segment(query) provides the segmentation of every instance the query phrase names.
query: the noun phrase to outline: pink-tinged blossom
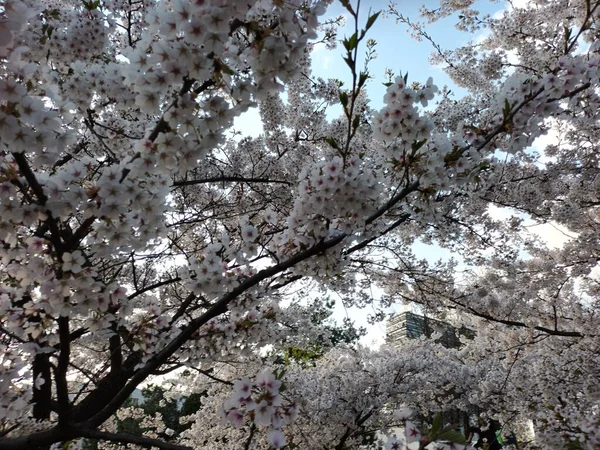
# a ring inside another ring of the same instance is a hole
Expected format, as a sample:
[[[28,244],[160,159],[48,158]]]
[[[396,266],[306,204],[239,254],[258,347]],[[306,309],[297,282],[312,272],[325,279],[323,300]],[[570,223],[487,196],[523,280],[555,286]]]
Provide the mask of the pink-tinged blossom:
[[[82,270],[82,266],[85,262],[85,259],[80,251],[76,251],[72,253],[64,253],[62,256],[63,263],[62,267],[63,271],[67,272],[71,272],[78,275]]]
[[[243,413],[243,412],[238,409],[230,409],[226,414],[227,420],[236,428],[240,428],[244,425],[244,421],[245,417]]]
[[[251,394],[251,389],[252,385],[248,377],[243,379],[235,381],[233,387],[234,393],[244,398],[248,398]]]
[[[413,412],[410,408],[403,408],[395,411],[394,412],[394,419],[400,422],[405,422],[408,418],[412,416]]]
[[[407,443],[411,443],[419,441],[421,435],[419,430],[418,427],[411,422],[407,421],[405,424],[405,429],[406,441]]]
[[[392,436],[388,437],[387,441],[384,446],[384,450],[404,450],[405,448],[404,441],[400,440],[395,436]]]
[[[277,394],[281,385],[281,381],[276,379],[274,374],[269,371],[263,371],[258,375],[256,379],[256,383],[258,387],[267,391],[272,394]]]
[[[252,410],[254,413],[254,421],[256,425],[261,425],[266,426],[271,425],[273,417],[274,412],[274,408],[267,401],[263,400],[258,403],[254,405]]]
[[[258,236],[258,232],[256,228],[251,225],[245,225],[242,229],[242,238],[244,242],[251,243],[255,242]]]
[[[65,439],[55,420],[76,431],[69,420],[98,413],[133,419],[176,444],[199,448],[226,443],[283,446],[285,435],[299,448],[335,448],[361,416],[367,429],[405,421],[409,414],[382,407],[401,401],[421,409],[477,407],[509,429],[535,428],[533,447],[562,448],[575,441],[583,448],[598,448],[598,282],[600,175],[598,166],[600,59],[596,34],[600,17],[598,2],[546,0],[520,2],[491,17],[481,17],[469,0],[445,1],[423,13],[427,22],[453,16],[462,31],[486,35],[480,46],[470,44],[432,56],[466,95],[438,91],[432,79],[390,75],[382,106],[369,96],[370,86],[321,78],[311,70],[312,48],[336,46],[338,26],[333,20],[320,29],[318,19],[331,1],[215,0],[129,1],[4,0],[0,9],[0,386],[0,422],[20,427],[2,438],[5,447],[57,445]],[[407,342],[399,349],[330,348],[331,329],[322,321],[323,303],[294,302],[311,288],[339,293],[345,304],[382,312],[401,299],[413,299],[460,330],[473,329],[473,339],[460,335],[460,348],[444,348],[428,340]],[[118,407],[102,387],[109,385],[119,391],[184,366],[200,369],[179,372],[166,397],[203,393],[199,412],[189,417],[190,431],[172,434],[160,416],[144,416],[138,408]],[[295,362],[273,368],[273,350],[322,341],[325,353],[306,367]],[[459,273],[454,262],[431,263],[415,250],[423,243],[458,252],[467,270]],[[233,121],[248,110],[258,111],[262,132],[254,138],[236,134]],[[52,403],[76,402],[50,414],[36,402],[51,385]],[[422,24],[407,20],[391,7],[387,11],[420,38],[429,38]],[[414,434],[408,448],[419,447],[418,430],[408,423],[407,430]],[[353,104],[340,113],[341,91]],[[259,424],[251,443],[244,425]],[[430,444],[439,448],[460,447],[446,441]],[[61,390],[60,376],[66,376],[67,393]],[[385,293],[373,299],[372,286]],[[498,385],[507,400],[498,403]],[[349,447],[361,436],[348,436]]]
[[[274,448],[278,449],[283,447],[285,446],[287,441],[285,436],[282,431],[278,430],[272,430],[267,433],[267,440],[270,445]]]

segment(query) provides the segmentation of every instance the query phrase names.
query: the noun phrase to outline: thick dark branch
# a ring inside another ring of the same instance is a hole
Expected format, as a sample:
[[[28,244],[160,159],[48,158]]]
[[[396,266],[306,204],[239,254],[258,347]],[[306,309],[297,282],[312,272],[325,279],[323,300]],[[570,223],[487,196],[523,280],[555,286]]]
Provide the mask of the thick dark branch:
[[[494,322],[510,326],[525,328],[532,328],[538,331],[541,331],[547,334],[551,335],[567,337],[576,337],[581,338],[585,335],[579,332],[555,330],[540,326],[534,326],[532,327],[523,322],[503,319],[497,318],[489,314],[481,312],[456,300],[451,300],[451,302],[465,309],[472,314],[478,317]]]
[[[586,83],[572,91],[568,91],[568,92],[559,97],[548,99],[547,102],[548,103],[560,100],[567,98],[571,98],[575,95],[587,89],[591,86],[591,83]]]
[[[292,283],[301,279],[303,275],[293,275],[281,282],[271,286],[270,289],[272,290],[276,290],[286,286]]]
[[[92,216],[86,219],[77,229],[69,239],[67,244],[70,249],[75,249],[79,244],[86,236],[90,230],[92,225],[96,218]]]
[[[34,449],[50,445],[59,442],[64,442],[78,437],[82,437],[126,444],[134,444],[149,448],[157,448],[167,450],[194,450],[190,447],[169,443],[156,439],[124,433],[112,433],[75,426],[72,426],[67,429],[63,430],[57,427],[44,431],[20,437],[12,438],[4,438],[0,439],[0,450],[15,450]]]
[[[54,163],[53,168],[53,169],[57,169],[57,168],[62,166],[67,163],[71,160],[79,153],[83,150],[87,148],[88,144],[88,142],[84,140],[83,140],[75,146],[72,153],[68,153],[64,155],[64,156]]]
[[[197,298],[195,294],[192,291],[186,298],[182,303],[172,318],[169,325],[173,325],[178,319],[184,315],[187,309],[192,302]]]
[[[119,334],[116,331],[109,339],[110,363],[110,369],[111,373],[115,374],[121,371],[123,362],[123,357],[121,349],[121,339]]]
[[[33,417],[38,420],[49,419],[51,411],[52,389],[51,371],[49,357],[49,353],[40,353],[35,356],[32,364],[33,376],[33,396],[32,400],[33,404]],[[44,380],[43,384],[37,388],[36,383],[40,379]]]
[[[534,329],[545,333],[551,335],[567,337],[576,337],[581,338],[585,335],[579,332],[564,331],[549,329],[545,327],[539,326],[535,326]]]
[[[266,178],[257,178],[237,176],[217,176],[219,177],[214,177],[202,179],[189,180],[185,180],[175,181],[172,186],[175,187],[187,186],[210,183],[225,182],[232,182],[255,183],[267,183],[278,184],[293,185],[293,183],[285,180],[277,180]]]
[[[349,254],[359,250],[365,247],[372,242],[382,237],[396,228],[407,220],[411,216],[408,214],[404,214],[397,220],[389,226],[381,233],[377,235],[363,241],[346,250],[343,254]]]
[[[477,150],[481,150],[486,146],[498,135],[506,130],[506,126],[513,121],[513,119],[518,112],[525,106],[540,95],[546,89],[542,87],[525,99],[511,110],[511,112],[506,116],[501,124],[492,132],[486,136],[482,143],[477,143]],[[546,103],[551,103],[566,98],[570,98],[582,91],[590,87],[590,83],[586,83],[581,86],[559,97],[546,99]],[[468,145],[461,150],[466,151],[472,147],[472,145]]]
[[[169,443],[164,441],[143,436],[137,436],[126,433],[112,433],[95,430],[81,429],[80,432],[80,436],[95,439],[106,441],[123,443],[124,444],[134,444],[150,448],[156,447],[157,448],[167,450],[194,450],[190,447]]]
[[[340,439],[338,445],[336,445],[335,450],[342,450],[345,448],[345,444],[348,438],[352,436],[354,431],[363,426],[366,421],[373,415],[374,411],[375,410],[371,410],[367,412],[361,418],[360,414],[354,427],[348,426],[344,435]]]
[[[254,434],[256,430],[256,426],[253,424],[252,423],[250,430],[250,432],[248,438],[245,443],[244,448],[244,450],[249,450],[250,448],[251,443],[254,436]]]
[[[123,362],[121,370],[117,372],[110,372],[97,382],[95,389],[87,394],[73,409],[72,415],[75,421],[86,421],[92,417],[103,407],[126,385],[129,378],[135,373],[134,368],[141,362],[141,357],[138,352],[134,352],[127,357]]]
[[[3,334],[7,336],[11,339],[13,339],[16,341],[25,344],[23,343],[28,343],[28,341],[22,338],[7,330],[3,327],[0,327],[0,334]]]
[[[217,377],[211,374],[214,372],[214,367],[213,369],[205,370],[200,369],[195,367],[191,367],[192,369],[209,378],[215,381],[224,384],[233,386],[231,385],[235,384],[231,382]]]
[[[191,321],[168,345],[145,364],[142,368],[138,370],[116,395],[107,402],[103,408],[87,421],[86,426],[93,427],[100,425],[116,412],[116,411],[138,386],[142,382],[173,355],[178,349],[188,341],[199,328],[214,318],[226,312],[230,302],[261,282],[296,265],[301,262],[327,250],[341,243],[348,235],[341,234],[329,240],[321,242],[281,263],[263,270],[241,282],[238,286],[219,300],[201,316]]]
[[[74,430],[63,430],[56,428],[52,428],[52,429],[35,433],[13,438],[4,438],[0,439],[0,450],[16,450],[35,449],[53,444],[57,442],[66,441],[70,440],[78,436]]]
[[[162,117],[153,129],[148,138],[149,141],[153,142],[158,138],[159,134],[168,130],[168,124]],[[191,79],[185,79],[182,87],[179,92],[179,97],[185,95],[192,87],[197,80]],[[203,83],[194,90],[194,93],[198,94],[203,92],[216,83],[211,79]],[[130,169],[124,169],[121,176],[120,181],[121,182],[126,178],[130,171]],[[131,158],[130,163],[134,161],[142,155],[138,152]],[[179,98],[177,98],[171,103],[170,107],[175,107]]]
[[[369,224],[373,222],[384,214],[388,211],[399,202],[405,198],[411,193],[417,190],[419,186],[419,181],[417,180],[412,183],[408,186],[403,189],[397,194],[390,199],[386,204],[381,207],[374,213],[366,219],[365,223]]]
[[[19,424],[15,424],[6,429],[1,432],[0,433],[0,438],[1,438],[9,434],[13,431],[17,429],[22,425]]]
[[[342,233],[326,241],[322,241],[310,248],[297,254],[285,261],[263,270],[241,282],[238,286],[215,303],[203,314],[190,322],[163,350],[159,352],[129,378],[131,374],[121,373],[118,377],[105,380],[110,385],[111,397],[95,395],[93,391],[90,395],[93,399],[84,399],[87,414],[82,414],[87,426],[92,427],[98,426],[110,417],[145,379],[152,374],[189,340],[198,329],[214,318],[226,312],[230,302],[263,281],[280,273],[296,265],[341,243],[348,235]],[[379,209],[366,220],[367,224],[374,221],[412,192],[418,188],[419,182],[415,181],[390,199],[384,206]],[[189,297],[184,304],[189,305]]]
[[[161,281],[151,285],[145,286],[144,288],[140,289],[133,293],[128,296],[128,300],[132,300],[134,298],[148,291],[167,285],[176,282],[181,281],[181,277],[177,277],[173,278],[170,278],[166,280]]]
[[[60,350],[57,367],[55,371],[55,380],[58,406],[59,426],[63,427],[67,426],[70,418],[70,407],[68,386],[67,379],[67,373],[70,356],[70,342],[69,317],[59,317],[58,321],[60,345]]]
[[[44,207],[47,201],[47,197],[29,165],[25,156],[23,153],[13,153],[13,156],[19,168],[19,170],[24,177],[36,196],[40,205]],[[46,210],[47,217],[46,221],[51,232],[52,238],[52,242],[57,251],[62,251],[62,247],[58,225],[51,212],[52,211]]]
[[[83,327],[85,328],[80,328],[74,331],[70,334],[70,339],[72,343],[74,341],[86,334],[89,330],[90,329]]]

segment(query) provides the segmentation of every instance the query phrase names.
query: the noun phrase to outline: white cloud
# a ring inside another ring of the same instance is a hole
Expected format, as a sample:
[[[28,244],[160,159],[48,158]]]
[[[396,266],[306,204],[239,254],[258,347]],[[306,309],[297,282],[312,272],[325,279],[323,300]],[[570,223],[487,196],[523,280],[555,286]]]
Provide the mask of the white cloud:
[[[576,234],[555,222],[540,224],[531,223],[530,225],[524,225],[528,227],[529,231],[540,237],[551,249],[561,249],[567,242],[576,237]]]
[[[258,109],[254,108],[249,109],[249,110],[234,118],[234,130],[241,132],[242,136],[244,137],[248,136],[256,138],[263,133],[263,126]]]

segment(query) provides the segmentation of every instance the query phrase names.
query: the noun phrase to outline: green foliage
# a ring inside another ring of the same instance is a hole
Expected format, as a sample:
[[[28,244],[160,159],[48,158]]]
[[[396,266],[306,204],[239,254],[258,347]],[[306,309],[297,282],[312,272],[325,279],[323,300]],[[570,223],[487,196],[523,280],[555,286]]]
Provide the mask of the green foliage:
[[[365,28],[365,32],[369,30],[373,25],[379,16],[381,12],[382,11],[378,11],[378,12],[374,14],[369,16],[366,23]]]
[[[428,442],[439,441],[443,441],[450,442],[462,445],[466,445],[467,441],[464,435],[456,429],[458,425],[454,424],[451,424],[445,427],[443,425],[443,419],[442,414],[439,412],[435,414],[431,427],[427,430],[423,430],[422,434]]]
[[[568,450],[582,450],[583,448],[579,439],[576,439],[572,441],[568,441],[565,445],[565,449]]]
[[[91,1],[82,0],[82,3],[85,8],[90,11],[97,9],[100,5],[100,0],[89,0]]]
[[[201,398],[206,394],[202,393],[195,393],[177,400],[169,399],[165,397],[166,390],[163,386],[155,385],[149,385],[142,390],[142,400],[130,397],[123,406],[124,408],[133,407],[142,409],[145,417],[154,417],[159,413],[165,426],[174,431],[172,436],[162,433],[158,434],[159,439],[168,442],[172,440],[181,433],[189,428],[192,424],[180,424],[180,418],[193,414],[199,410],[201,405]],[[141,426],[141,419],[126,417],[124,420],[117,419],[117,432],[137,435],[142,435],[147,429]],[[98,441],[89,439],[84,445],[84,450],[98,450]]]
[[[356,328],[351,320],[347,318],[344,319],[341,325],[330,323],[326,323],[332,312],[335,302],[331,301],[327,301],[320,305],[312,305],[311,321],[316,325],[321,325],[325,332],[312,341],[301,345],[289,345],[278,348],[271,355],[274,359],[276,364],[288,365],[294,362],[304,367],[313,367],[316,361],[322,357],[330,348],[342,345],[347,345],[351,346],[356,344],[360,338],[366,334],[365,328]]]

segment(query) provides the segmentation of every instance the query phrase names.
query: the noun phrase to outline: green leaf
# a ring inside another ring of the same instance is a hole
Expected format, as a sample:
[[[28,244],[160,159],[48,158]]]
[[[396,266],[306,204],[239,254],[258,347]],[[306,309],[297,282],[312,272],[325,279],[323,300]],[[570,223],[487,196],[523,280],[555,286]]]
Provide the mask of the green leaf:
[[[337,150],[340,150],[340,148],[335,139],[331,137],[326,137],[325,140],[330,146]]]
[[[368,72],[360,72],[359,76],[359,80],[358,85],[359,88],[363,86],[369,78],[369,76]]]
[[[357,115],[353,118],[352,126],[353,130],[355,130],[359,127],[360,123],[360,117],[361,116]]]
[[[570,40],[572,33],[572,28],[565,27],[565,40],[568,42]]]
[[[441,413],[438,412],[434,417],[432,427],[430,432],[432,437],[438,433],[442,428],[443,424]]]
[[[349,57],[344,57],[343,59],[352,70],[354,70],[354,61]]]
[[[349,0],[340,0],[340,3],[354,16],[355,16],[355,12],[352,7]]]
[[[96,1],[90,0],[91,1],[82,0],[82,2],[85,8],[90,11],[97,9],[100,5],[100,0],[94,0]]]
[[[512,106],[509,101],[508,99],[505,99],[503,110],[503,115],[505,120],[506,119],[510,113],[512,108]]]
[[[381,11],[378,12],[368,17],[366,24],[365,29],[367,32],[372,26],[380,15]]]
[[[348,94],[344,91],[340,91],[339,93],[339,97],[341,104],[345,109],[348,103]]]
[[[436,438],[440,440],[448,441],[463,445],[467,444],[466,440],[462,433],[456,430],[448,430],[439,434]]]
[[[420,141],[416,141],[412,143],[411,147],[413,151],[418,151],[427,141],[427,139],[424,139]]]
[[[348,43],[349,47],[347,50],[349,51],[352,50],[356,48],[358,44],[358,38],[357,33],[355,33],[348,39]]]

